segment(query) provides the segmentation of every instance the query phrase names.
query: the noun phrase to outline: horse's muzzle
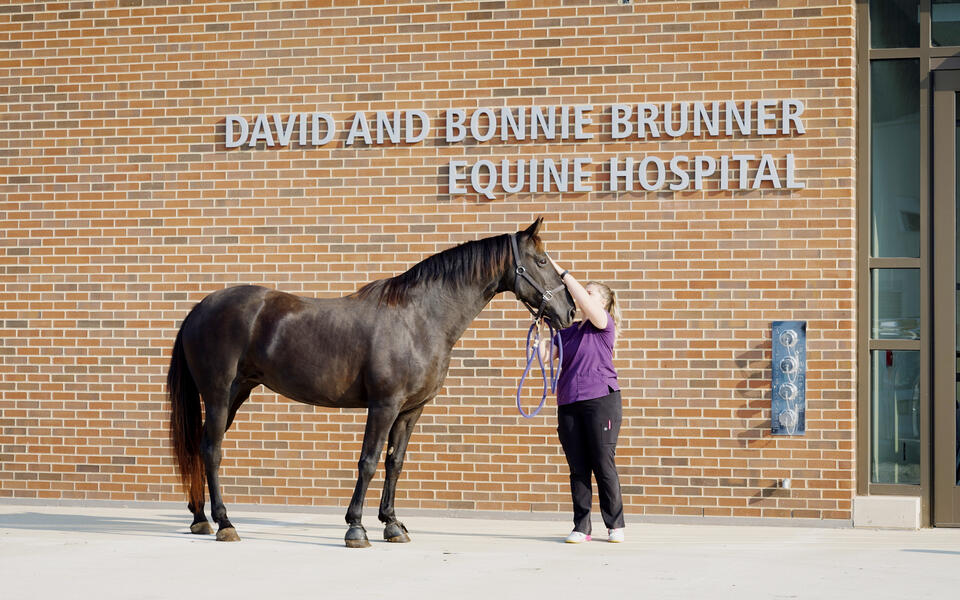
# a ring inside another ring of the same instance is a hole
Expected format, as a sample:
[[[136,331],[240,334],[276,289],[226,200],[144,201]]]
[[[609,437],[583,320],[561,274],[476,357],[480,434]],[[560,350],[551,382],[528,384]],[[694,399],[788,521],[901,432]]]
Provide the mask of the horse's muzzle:
[[[576,314],[576,308],[571,308],[567,314],[559,313],[557,314],[555,319],[550,317],[549,315],[544,315],[544,318],[548,321],[557,329],[563,329],[570,326],[574,321]]]

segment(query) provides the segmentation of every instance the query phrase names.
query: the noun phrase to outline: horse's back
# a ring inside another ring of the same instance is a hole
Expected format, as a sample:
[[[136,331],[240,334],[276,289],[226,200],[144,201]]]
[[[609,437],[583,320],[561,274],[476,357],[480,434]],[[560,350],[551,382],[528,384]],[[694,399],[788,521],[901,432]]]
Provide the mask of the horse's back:
[[[315,326],[314,322],[317,313],[336,299],[321,300],[303,297],[255,285],[241,285],[222,289],[208,295],[197,304],[185,320],[183,325],[186,344],[194,346],[228,346],[249,351],[252,344],[269,345],[277,335],[293,330],[305,334],[304,327]]]

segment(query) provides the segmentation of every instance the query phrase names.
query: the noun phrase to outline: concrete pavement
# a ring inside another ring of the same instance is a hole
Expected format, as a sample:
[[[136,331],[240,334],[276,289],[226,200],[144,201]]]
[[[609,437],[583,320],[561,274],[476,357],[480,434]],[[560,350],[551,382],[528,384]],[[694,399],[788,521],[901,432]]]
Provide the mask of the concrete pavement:
[[[179,599],[184,597],[279,600],[341,598],[494,599],[591,597],[638,598],[678,598],[943,599],[960,597],[960,530],[886,531],[826,528],[644,523],[628,517],[627,542],[619,545],[596,540],[582,545],[563,544],[569,521],[460,518],[414,515],[403,518],[413,540],[409,545],[384,543],[375,510],[368,507],[365,521],[373,548],[346,549],[342,540],[346,529],[341,512],[230,510],[242,543],[216,543],[213,537],[188,534],[189,516],[185,509],[23,505],[0,502],[0,596],[4,599]],[[602,541],[606,533],[598,522],[594,531]]]

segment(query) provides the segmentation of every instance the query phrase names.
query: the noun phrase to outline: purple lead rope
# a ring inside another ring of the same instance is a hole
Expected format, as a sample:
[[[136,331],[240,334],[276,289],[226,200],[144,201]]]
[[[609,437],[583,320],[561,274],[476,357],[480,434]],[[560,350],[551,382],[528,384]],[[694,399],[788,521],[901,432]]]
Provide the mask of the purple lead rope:
[[[539,351],[540,336],[539,319],[530,326],[526,339],[526,365],[517,390],[517,407],[521,415],[526,418],[532,418],[538,415],[544,405],[547,396],[548,384],[547,372]],[[534,355],[537,359],[543,379],[543,392],[541,400],[537,408],[530,414],[526,413],[521,406],[521,393],[525,379],[532,367]],[[549,363],[550,370],[549,387],[551,393],[556,393],[563,359],[563,350],[559,331],[555,330],[548,320],[547,325],[550,334]],[[555,373],[552,357],[554,345],[558,350],[558,363]],[[536,329],[536,333],[531,346],[531,337]]]

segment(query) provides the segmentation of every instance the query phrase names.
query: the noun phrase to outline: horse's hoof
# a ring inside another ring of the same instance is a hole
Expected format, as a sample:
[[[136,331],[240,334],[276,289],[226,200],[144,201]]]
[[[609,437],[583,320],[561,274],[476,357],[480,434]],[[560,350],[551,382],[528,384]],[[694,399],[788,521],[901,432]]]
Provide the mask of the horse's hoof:
[[[394,543],[407,543],[411,541],[406,528],[402,523],[395,522],[386,525],[384,531],[384,539],[389,542]]]
[[[345,543],[348,548],[365,548],[371,545],[368,539],[365,529],[360,524],[349,528],[345,536]]]
[[[213,534],[212,527],[208,521],[204,521],[200,522],[194,523],[190,526],[190,530],[192,534],[202,535],[206,535]]]
[[[232,527],[228,527],[219,529],[216,535],[217,541],[236,542],[240,541],[240,538],[236,531],[236,529]]]

